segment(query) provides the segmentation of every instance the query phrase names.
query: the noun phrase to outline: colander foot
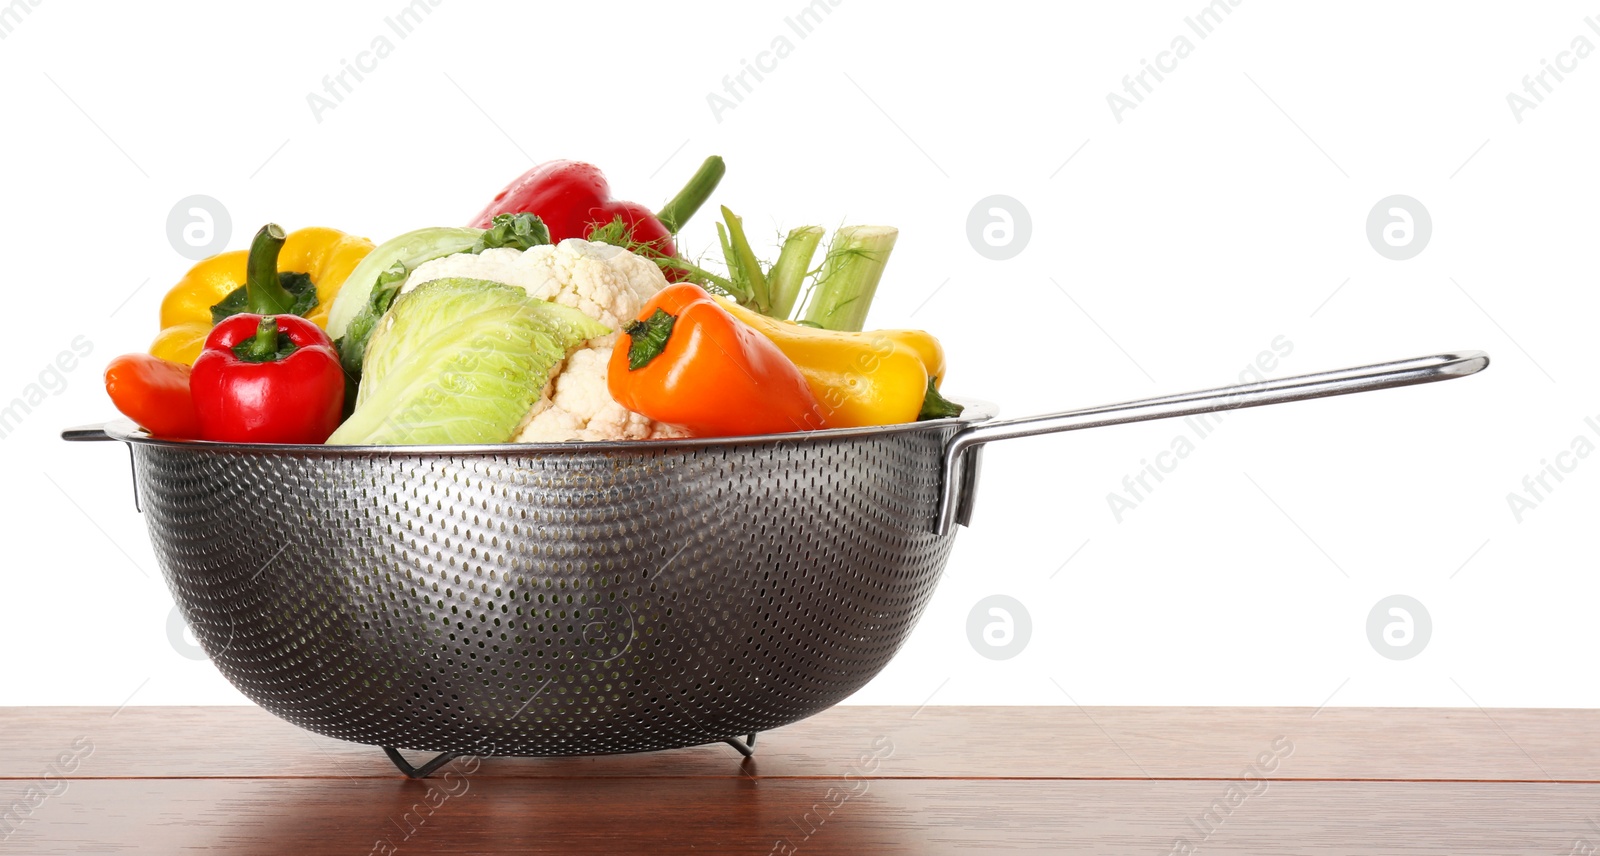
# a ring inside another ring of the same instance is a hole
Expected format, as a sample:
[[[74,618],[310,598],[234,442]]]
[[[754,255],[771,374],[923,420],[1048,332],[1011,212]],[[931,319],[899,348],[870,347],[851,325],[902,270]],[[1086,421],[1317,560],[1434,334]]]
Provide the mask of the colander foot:
[[[432,760],[419,767],[414,767],[394,748],[386,746],[382,749],[399,770],[409,778],[416,779],[426,778],[451,761],[464,753],[447,752],[439,755]]]
[[[757,733],[752,731],[743,742],[737,738],[728,738],[722,741],[731,746],[740,753],[743,757],[749,757],[753,756]]]

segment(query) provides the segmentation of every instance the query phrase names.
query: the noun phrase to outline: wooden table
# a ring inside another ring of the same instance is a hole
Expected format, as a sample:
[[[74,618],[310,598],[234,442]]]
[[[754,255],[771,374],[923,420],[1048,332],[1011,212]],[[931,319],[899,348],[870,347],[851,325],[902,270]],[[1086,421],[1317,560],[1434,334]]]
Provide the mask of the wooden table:
[[[720,745],[644,755],[572,759],[458,759],[428,780],[403,779],[379,750],[313,736],[251,707],[133,708],[0,708],[0,853],[310,854],[687,853],[724,854],[1037,853],[1207,853],[1600,854],[1600,712],[1556,710],[1297,709],[848,707],[761,736],[753,759]]]

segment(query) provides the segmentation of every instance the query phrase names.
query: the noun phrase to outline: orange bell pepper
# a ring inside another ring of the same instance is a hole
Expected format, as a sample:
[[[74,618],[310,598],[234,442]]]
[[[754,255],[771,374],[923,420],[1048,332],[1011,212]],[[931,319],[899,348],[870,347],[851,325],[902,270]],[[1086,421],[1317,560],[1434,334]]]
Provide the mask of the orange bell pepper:
[[[644,307],[618,338],[609,363],[608,386],[612,397],[625,407],[659,422],[677,426],[695,436],[735,436],[813,430],[827,427],[822,410],[798,367],[768,339],[718,305],[706,290],[687,282],[661,289]]]
[[[200,437],[198,416],[190,391],[190,366],[143,354],[126,354],[111,361],[106,370],[104,379],[107,391],[117,409],[154,436],[175,439],[195,439]]]

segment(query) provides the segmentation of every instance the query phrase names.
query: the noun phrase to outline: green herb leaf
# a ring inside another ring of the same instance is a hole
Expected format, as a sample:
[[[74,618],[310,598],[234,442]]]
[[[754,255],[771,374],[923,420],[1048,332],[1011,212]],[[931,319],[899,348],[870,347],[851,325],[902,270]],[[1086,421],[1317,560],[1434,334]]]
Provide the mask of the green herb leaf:
[[[319,305],[315,287],[308,274],[296,272],[279,272],[279,284],[294,297],[294,302],[286,313],[304,317]],[[241,285],[229,294],[220,302],[210,307],[213,327],[228,317],[249,311],[247,287]]]
[[[942,396],[937,388],[937,378],[930,378],[924,401],[918,416],[918,421],[923,421],[961,416],[965,406],[949,401]]]
[[[738,296],[731,281],[703,269],[686,260],[674,257],[675,258],[660,258],[655,260],[658,266],[664,270],[676,270],[684,273],[683,280],[702,286],[712,293],[731,297],[738,301]]]
[[[662,353],[670,337],[676,318],[659,308],[644,321],[633,321],[623,329],[632,338],[629,350],[629,371],[641,369]]]
[[[675,257],[667,255],[663,249],[666,239],[661,239],[662,243],[640,241],[635,238],[631,227],[619,214],[609,223],[597,226],[588,233],[587,240],[592,242],[609,244],[626,250],[649,260],[655,261],[663,268],[668,267],[667,260],[678,261]]]
[[[602,243],[618,247],[633,252],[636,245],[631,229],[623,218],[619,214],[609,223],[598,226],[591,230],[587,238],[590,242]]]
[[[676,271],[683,274],[683,279],[706,288],[712,292],[732,296],[737,300],[740,293],[730,280],[710,272],[685,259],[664,254],[654,243],[635,241],[631,229],[619,215],[609,223],[594,228],[587,237],[588,241],[619,247],[654,262],[664,271]]]
[[[533,246],[550,245],[551,239],[547,226],[538,216],[528,213],[496,215],[493,219],[493,225],[480,236],[469,252],[477,254],[491,248],[505,248],[525,250]]]

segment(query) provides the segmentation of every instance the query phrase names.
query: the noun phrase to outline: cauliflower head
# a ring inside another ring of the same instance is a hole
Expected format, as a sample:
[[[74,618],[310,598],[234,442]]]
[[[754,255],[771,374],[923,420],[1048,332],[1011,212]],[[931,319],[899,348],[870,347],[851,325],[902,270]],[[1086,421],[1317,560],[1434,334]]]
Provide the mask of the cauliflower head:
[[[448,256],[418,265],[401,287],[402,294],[430,280],[454,277],[476,278],[522,287],[532,296],[580,310],[610,328],[614,332],[584,342],[557,366],[540,398],[523,421],[515,437],[515,442],[550,442],[662,438],[684,436],[680,430],[628,410],[613,400],[608,389],[608,367],[612,349],[623,327],[634,318],[647,301],[668,284],[657,264],[615,246],[570,238],[552,246],[534,246],[525,251],[502,248]]]

